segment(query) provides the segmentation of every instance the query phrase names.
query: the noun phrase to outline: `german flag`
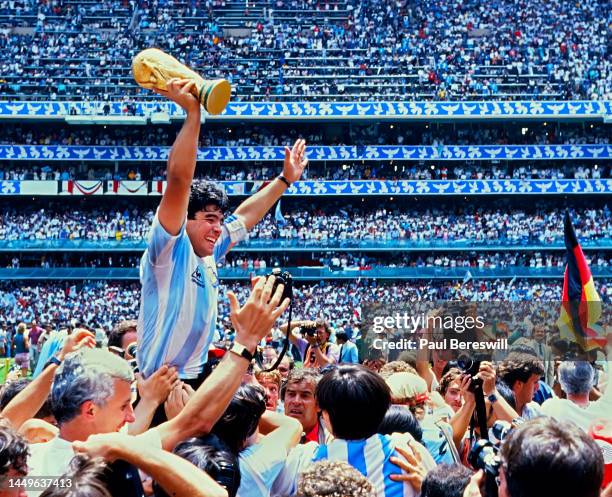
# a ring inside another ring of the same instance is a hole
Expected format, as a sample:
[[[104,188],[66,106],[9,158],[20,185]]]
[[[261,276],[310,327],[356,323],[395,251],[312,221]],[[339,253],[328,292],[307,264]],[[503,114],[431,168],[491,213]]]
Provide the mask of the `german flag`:
[[[564,230],[565,243],[567,250],[567,264],[565,269],[561,310],[557,325],[560,331],[561,337],[576,343],[585,351],[605,346],[606,340],[602,333],[601,327],[596,324],[602,313],[601,300],[595,288],[593,278],[582,249],[578,241],[568,211],[565,215]]]

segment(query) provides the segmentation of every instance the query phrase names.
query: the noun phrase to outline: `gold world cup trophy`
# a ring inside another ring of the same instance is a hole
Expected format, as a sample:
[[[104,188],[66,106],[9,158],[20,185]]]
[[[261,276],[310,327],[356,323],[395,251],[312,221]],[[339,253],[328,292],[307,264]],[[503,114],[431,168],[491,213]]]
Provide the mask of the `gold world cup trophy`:
[[[159,49],[150,48],[142,51],[135,56],[132,62],[132,72],[137,83],[144,88],[151,89],[167,90],[167,83],[171,78],[188,79],[195,81],[195,85],[192,89],[193,94],[208,113],[215,115],[222,113],[230,99],[231,87],[226,79],[206,80],[173,57]]]

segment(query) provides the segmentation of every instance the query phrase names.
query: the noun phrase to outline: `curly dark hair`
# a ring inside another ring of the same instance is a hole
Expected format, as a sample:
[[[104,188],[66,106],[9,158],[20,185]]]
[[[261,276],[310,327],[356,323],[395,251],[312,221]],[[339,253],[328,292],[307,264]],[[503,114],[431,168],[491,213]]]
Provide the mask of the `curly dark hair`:
[[[372,483],[364,476],[352,466],[343,461],[333,461],[323,460],[313,464],[302,473],[298,482],[296,497],[376,497],[376,492]]]
[[[109,347],[113,346],[117,347],[122,348],[122,338],[128,331],[132,331],[137,329],[137,320],[123,320],[118,323],[112,330],[109,335],[108,340],[108,345]]]
[[[191,186],[187,214],[187,218],[193,220],[197,212],[205,210],[207,205],[213,205],[219,208],[220,211],[224,213],[228,209],[229,201],[225,190],[220,186],[214,183],[207,181],[198,181],[194,180]]]
[[[536,357],[530,354],[512,352],[499,365],[497,373],[498,377],[503,381],[512,389],[516,381],[527,382],[533,374],[541,376],[544,374],[543,362]]]
[[[438,391],[443,397],[445,395],[450,385],[461,377],[463,373],[459,368],[450,368],[442,377],[439,384]]]
[[[3,477],[12,469],[23,476],[27,475],[28,471],[27,461],[29,456],[29,451],[28,444],[24,437],[6,423],[0,423],[0,477]]]

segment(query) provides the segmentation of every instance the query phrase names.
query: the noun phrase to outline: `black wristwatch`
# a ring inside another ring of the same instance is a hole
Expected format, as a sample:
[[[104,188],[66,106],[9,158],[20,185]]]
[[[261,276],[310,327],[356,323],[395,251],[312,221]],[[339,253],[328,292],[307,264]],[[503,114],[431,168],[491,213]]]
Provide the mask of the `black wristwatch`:
[[[291,184],[282,174],[278,176],[278,179],[285,183],[288,188],[291,187]]]
[[[254,354],[249,351],[246,347],[239,343],[235,341],[234,342],[232,346],[229,350],[229,352],[231,352],[241,357],[245,358],[249,362],[253,360],[254,356]]]
[[[58,366],[59,366],[62,364],[62,360],[55,356],[52,356],[45,364],[43,370],[50,366],[50,365],[54,364]]]

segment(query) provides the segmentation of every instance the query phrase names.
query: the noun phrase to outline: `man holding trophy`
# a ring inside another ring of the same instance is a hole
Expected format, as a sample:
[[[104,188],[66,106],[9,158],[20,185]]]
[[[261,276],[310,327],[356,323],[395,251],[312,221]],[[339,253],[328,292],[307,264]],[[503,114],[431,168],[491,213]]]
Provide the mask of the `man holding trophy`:
[[[167,186],[153,221],[147,248],[141,259],[140,278],[142,285],[142,298],[138,323],[138,361],[140,370],[146,378],[164,364],[176,367],[180,377],[195,387],[201,382],[203,369],[216,326],[218,291],[217,262],[237,243],[246,237],[248,231],[260,221],[291,184],[299,179],[308,162],[305,156],[305,140],[297,140],[292,149],[285,148],[283,174],[275,178],[264,188],[246,200],[231,215],[224,217],[229,201],[222,186],[206,181],[193,181],[197,156],[202,104],[210,113],[221,113],[229,99],[229,83],[223,80],[207,81],[170,56],[156,49],[149,49],[137,55],[133,64],[134,76],[138,83],[170,99],[186,111],[186,118],[169,154],[167,166]],[[255,352],[246,350],[239,344],[234,344],[234,351],[246,357]],[[236,298],[229,293],[230,300]]]

